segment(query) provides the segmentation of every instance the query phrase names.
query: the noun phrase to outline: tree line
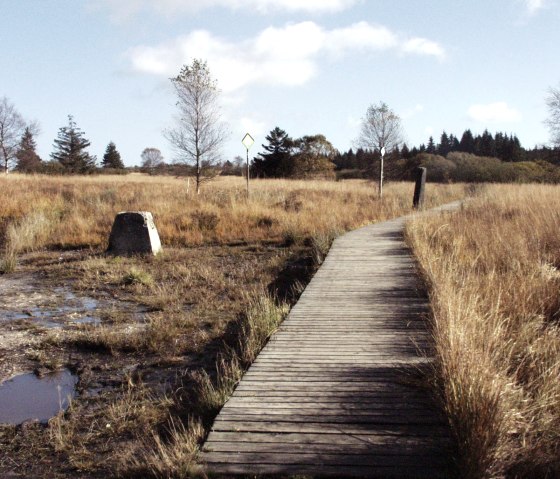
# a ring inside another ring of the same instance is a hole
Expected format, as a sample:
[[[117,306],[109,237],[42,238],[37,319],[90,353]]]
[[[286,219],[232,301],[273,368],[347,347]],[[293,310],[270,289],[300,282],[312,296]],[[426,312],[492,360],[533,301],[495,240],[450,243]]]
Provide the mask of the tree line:
[[[385,159],[390,177],[406,178],[412,166],[427,161],[443,165],[442,159],[456,158],[492,158],[498,161],[510,163],[544,162],[550,165],[560,165],[560,87],[550,89],[546,102],[549,109],[549,117],[546,122],[550,130],[553,147],[542,147],[531,150],[524,149],[516,135],[499,132],[492,134],[487,130],[476,136],[467,128],[460,137],[443,131],[437,143],[432,136],[428,142],[411,148],[402,141],[402,128],[400,118],[383,102],[371,105],[362,120],[360,134],[356,142],[357,149],[339,153],[322,133],[293,138],[278,126],[267,135],[263,150],[251,162],[250,176],[261,178],[323,178],[378,177],[381,197]],[[218,104],[219,90],[205,61],[196,59],[189,65],[185,65],[176,77],[171,79],[177,98],[178,113],[175,127],[163,132],[177,153],[176,162],[182,165],[166,165],[158,148],[146,148],[142,153],[142,169],[151,173],[166,172],[195,175],[197,193],[203,181],[219,174],[243,174],[242,161],[238,158],[233,162],[220,160],[220,148],[228,135],[227,126],[222,122]],[[86,151],[90,144],[72,116],[68,116],[68,124],[60,128],[49,161],[43,161],[36,152],[35,138],[39,130],[37,123],[27,123],[5,96],[0,102],[0,160],[6,173],[11,168],[23,172],[64,173],[82,174],[97,171],[97,159]],[[114,142],[107,145],[101,164],[104,170],[124,171],[124,164]]]

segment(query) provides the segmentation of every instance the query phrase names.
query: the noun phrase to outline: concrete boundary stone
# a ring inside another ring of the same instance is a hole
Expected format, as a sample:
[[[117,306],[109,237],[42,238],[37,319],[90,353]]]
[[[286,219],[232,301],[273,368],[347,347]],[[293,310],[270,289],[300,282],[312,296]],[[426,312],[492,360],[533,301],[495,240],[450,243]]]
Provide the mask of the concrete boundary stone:
[[[116,255],[150,254],[155,255],[161,251],[161,242],[151,212],[135,211],[137,212],[121,212],[116,215],[112,228],[109,239],[108,253]]]

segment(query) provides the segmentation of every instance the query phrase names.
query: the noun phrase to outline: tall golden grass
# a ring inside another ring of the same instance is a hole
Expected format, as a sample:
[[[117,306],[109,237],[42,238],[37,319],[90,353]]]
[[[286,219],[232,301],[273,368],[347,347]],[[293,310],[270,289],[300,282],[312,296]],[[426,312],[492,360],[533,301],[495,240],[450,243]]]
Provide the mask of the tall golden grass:
[[[408,226],[407,234],[429,283],[434,322],[433,329],[437,350],[436,376],[442,401],[459,444],[459,460],[464,477],[560,477],[560,187],[530,185],[488,186],[483,194],[468,202],[460,212],[418,219]]]
[[[15,243],[20,231],[26,230],[24,243],[11,245],[19,252],[37,248],[105,247],[115,214],[121,211],[152,211],[163,244],[177,246],[243,242],[296,240],[320,233],[349,230],[369,222],[382,220],[400,215],[410,210],[413,185],[409,183],[394,183],[387,187],[383,201],[378,201],[373,183],[359,180],[340,182],[324,181],[261,180],[252,182],[250,200],[246,198],[245,186],[242,178],[219,178],[205,186],[199,197],[187,190],[187,180],[170,177],[129,176],[67,177],[27,176],[15,174],[0,178],[0,237]],[[434,185],[428,195],[428,206],[442,203],[462,197],[464,192],[462,186]],[[9,228],[15,229],[11,235],[7,234]]]

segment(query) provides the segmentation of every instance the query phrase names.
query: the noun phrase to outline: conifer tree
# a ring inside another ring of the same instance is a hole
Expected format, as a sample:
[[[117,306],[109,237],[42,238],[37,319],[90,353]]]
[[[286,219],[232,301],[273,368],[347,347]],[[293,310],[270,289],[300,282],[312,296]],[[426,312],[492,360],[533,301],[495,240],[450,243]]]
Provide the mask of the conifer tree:
[[[411,157],[411,152],[408,147],[406,143],[403,143],[403,145],[401,151],[401,157],[405,159],[410,159]]]
[[[260,158],[257,157],[253,159],[252,166],[255,175],[262,177],[282,177],[287,167],[287,163],[291,156],[291,149],[293,144],[292,140],[286,132],[279,127],[275,127],[266,137],[268,144],[262,146],[266,152],[257,154]]]
[[[495,141],[491,133],[487,129],[486,128],[481,136],[477,138],[475,143],[477,146],[475,154],[480,155],[478,156],[495,157],[496,153]]]
[[[475,147],[475,143],[473,135],[470,129],[466,129],[461,138],[459,146],[459,151],[470,153],[474,153]]]
[[[116,148],[116,145],[111,141],[107,146],[106,150],[103,157],[102,164],[103,168],[124,169],[124,165],[122,160],[120,154]]]
[[[84,138],[84,133],[77,126],[72,115],[68,115],[68,125],[59,129],[58,137],[54,141],[55,152],[51,153],[51,157],[54,161],[58,161],[68,173],[87,173],[94,169],[96,165],[96,158],[91,156],[86,150],[90,145],[90,142]]]
[[[28,125],[23,133],[18,150],[16,153],[16,159],[17,161],[15,169],[20,172],[31,172],[36,171],[40,168],[42,161],[38,154],[36,152],[36,144],[33,133],[30,127]]]
[[[445,157],[451,150],[451,144],[450,139],[446,132],[444,130],[443,132],[440,139],[440,143],[438,144],[437,151],[438,154]]]
[[[430,154],[436,154],[436,148],[433,137],[431,135],[429,138],[428,144],[426,148],[426,152]]]

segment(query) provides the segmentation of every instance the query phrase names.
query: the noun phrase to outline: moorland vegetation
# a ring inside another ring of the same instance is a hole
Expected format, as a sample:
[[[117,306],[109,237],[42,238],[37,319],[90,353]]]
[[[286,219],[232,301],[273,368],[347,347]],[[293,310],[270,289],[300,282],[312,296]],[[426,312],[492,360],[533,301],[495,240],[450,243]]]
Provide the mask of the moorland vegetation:
[[[460,469],[465,478],[497,477],[557,477],[560,473],[560,300],[560,212],[560,191],[557,185],[528,185],[495,185],[479,188],[479,193],[458,212],[419,218],[408,225],[407,234],[428,285],[433,313],[433,333],[437,352],[433,388],[437,391],[458,443]]]

